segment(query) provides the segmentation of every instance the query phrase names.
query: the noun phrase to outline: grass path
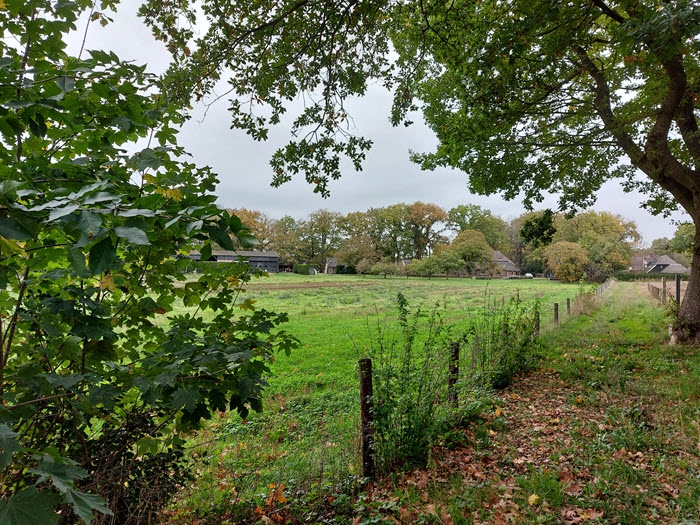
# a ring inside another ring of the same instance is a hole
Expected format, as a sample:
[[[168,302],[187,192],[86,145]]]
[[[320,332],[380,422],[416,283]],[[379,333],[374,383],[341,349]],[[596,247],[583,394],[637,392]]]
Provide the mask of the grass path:
[[[431,468],[391,477],[377,484],[369,499],[375,503],[364,507],[351,523],[370,523],[379,516],[395,523],[489,524],[582,523],[628,524],[700,524],[700,361],[697,350],[663,345],[665,319],[662,312],[647,296],[645,284],[617,283],[605,296],[594,316],[583,315],[547,335],[549,349],[545,367],[522,378],[498,395],[492,411],[463,433],[462,446],[435,449]],[[383,504],[390,511],[378,511]]]

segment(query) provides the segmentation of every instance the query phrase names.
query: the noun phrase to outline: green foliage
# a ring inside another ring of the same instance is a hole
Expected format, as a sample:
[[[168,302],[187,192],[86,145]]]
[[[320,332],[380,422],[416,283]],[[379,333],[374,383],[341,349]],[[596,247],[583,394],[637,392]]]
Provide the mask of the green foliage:
[[[488,270],[492,262],[492,257],[493,251],[487,242],[483,233],[475,230],[466,230],[459,233],[449,246],[449,251],[458,255],[464,262],[468,272],[473,273],[477,267],[483,270]]]
[[[577,244],[566,241],[559,241],[547,247],[543,253],[543,257],[548,267],[558,279],[570,283],[577,282],[583,277],[585,277],[585,271],[589,261],[586,251]]]
[[[173,494],[183,473],[181,436],[217,411],[237,410],[242,416],[259,409],[269,363],[278,351],[289,352],[297,341],[277,328],[287,316],[255,308],[250,302],[236,300],[254,271],[244,265],[203,265],[197,279],[186,281],[181,271],[193,263],[184,255],[197,248],[206,259],[215,243],[227,249],[250,246],[255,242],[236,216],[216,207],[213,192],[217,179],[211,171],[180,160],[184,152],[174,141],[182,115],[160,95],[159,82],[142,67],[121,61],[112,53],[94,50],[86,57],[70,57],[64,51],[64,38],[90,4],[7,0],[1,13],[0,112],[0,374],[0,522],[11,524],[92,522],[94,513],[122,524],[150,521]],[[197,307],[186,314],[174,312],[175,302]]]
[[[556,232],[556,228],[554,225],[554,212],[550,209],[545,209],[540,213],[525,220],[519,232],[520,236],[525,243],[530,244],[534,247],[549,245],[552,241],[553,237]]]
[[[314,269],[312,270],[318,271],[318,269],[315,265],[305,264],[294,264],[293,268],[293,272],[296,274],[303,275],[309,275],[311,270]]]
[[[428,453],[440,428],[446,421],[445,405],[447,380],[447,349],[449,341],[449,331],[440,318],[437,307],[431,310],[423,326],[421,310],[411,314],[407,300],[400,292],[397,296],[399,333],[389,335],[380,329],[372,343],[369,356],[373,358],[374,389],[375,460],[380,471],[388,471],[397,466],[407,465],[424,466],[428,458]],[[422,337],[418,339],[419,332],[423,332]]]
[[[397,332],[389,333],[380,326],[370,348],[374,372],[376,460],[381,471],[404,465],[425,466],[431,448],[440,436],[452,428],[467,423],[484,408],[480,401],[488,389],[507,387],[516,375],[532,367],[537,355],[538,344],[535,334],[535,316],[539,309],[539,303],[527,305],[516,296],[507,301],[490,301],[477,312],[473,312],[466,328],[457,329],[442,320],[438,304],[426,314],[419,309],[411,314],[407,299],[400,292],[397,296],[398,326]],[[456,406],[448,402],[448,373],[455,345],[461,346],[459,357],[462,377],[453,388],[462,404]]]

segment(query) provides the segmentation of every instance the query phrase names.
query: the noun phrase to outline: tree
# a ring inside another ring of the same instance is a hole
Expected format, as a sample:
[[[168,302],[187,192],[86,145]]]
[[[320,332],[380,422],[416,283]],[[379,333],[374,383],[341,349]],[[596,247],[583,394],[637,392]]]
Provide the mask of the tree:
[[[335,257],[339,263],[351,267],[356,268],[358,264],[361,260],[377,261],[379,257],[375,248],[371,240],[367,234],[362,234],[345,239],[341,242],[339,248],[335,253]]]
[[[430,249],[437,243],[441,242],[440,232],[437,228],[439,224],[447,220],[447,214],[443,209],[434,204],[428,204],[417,201],[409,206],[406,218],[406,228],[409,233],[412,244],[413,257],[420,258],[429,253]]]
[[[450,227],[454,229],[457,233],[467,230],[477,230],[484,234],[487,241],[491,247],[500,251],[507,251],[508,247],[507,225],[505,221],[499,217],[492,215],[491,211],[484,209],[477,205],[470,204],[468,205],[460,205],[448,211],[449,221]]]
[[[476,268],[486,269],[491,266],[493,251],[486,241],[485,236],[480,232],[473,230],[466,230],[457,235],[450,245],[449,251],[458,255],[464,263],[464,267],[468,272],[473,273]]]
[[[633,250],[641,238],[633,221],[628,221],[618,215],[608,212],[587,211],[570,218],[559,216],[555,219],[556,231],[553,237],[554,242],[563,240],[576,243],[587,251],[589,259],[604,273],[615,272],[629,267]]]
[[[300,243],[300,255],[304,262],[317,265],[320,269],[324,267],[327,258],[332,256],[338,248],[342,239],[341,226],[342,214],[321,209],[311,213],[306,221],[300,222],[298,231]]]
[[[480,194],[502,193],[509,199],[522,194],[528,206],[542,199],[543,194],[559,193],[561,210],[589,206],[604,182],[619,178],[625,190],[640,189],[650,197],[643,205],[658,214],[682,206],[697,225],[700,220],[700,189],[696,184],[700,150],[696,88],[700,80],[700,5],[695,0],[626,2],[618,1],[469,0],[455,4],[433,0],[308,2],[295,0],[223,3],[211,0],[189,7],[167,0],[148,0],[141,11],[157,37],[167,42],[177,58],[168,76],[172,97],[206,97],[224,72],[230,73],[233,124],[260,140],[300,94],[319,94],[294,120],[294,133],[300,136],[272,157],[273,183],[278,185],[303,172],[316,191],[327,195],[329,182],[340,175],[340,157],[345,155],[359,168],[370,142],[349,134],[344,100],[363,93],[378,79],[393,90],[392,122],[406,122],[417,108],[438,138],[435,152],[413,155],[425,170],[446,165],[468,173],[470,190]],[[679,336],[693,338],[700,333],[700,258],[694,256],[690,280],[678,317]],[[193,28],[199,11],[206,19],[205,29],[196,39]],[[693,250],[700,250],[697,236]]]
[[[244,208],[229,210],[230,213],[239,217],[243,225],[248,229],[258,242],[255,246],[256,250],[265,251],[271,250],[272,244],[274,225],[275,221],[269,217],[266,213],[255,210],[251,210]]]
[[[269,363],[278,351],[288,352],[297,342],[278,327],[287,317],[257,308],[249,301],[235,300],[255,270],[240,264],[201,265],[197,278],[183,284],[186,269],[197,264],[186,256],[196,248],[206,260],[215,243],[226,249],[254,246],[254,239],[236,216],[216,207],[213,193],[217,180],[211,170],[181,161],[184,152],[174,140],[184,115],[162,96],[158,80],[145,72],[145,67],[120,61],[115,54],[97,49],[76,57],[66,54],[65,39],[82,13],[90,12],[92,2],[50,2],[46,0],[4,0],[0,15],[0,168],[0,490],[0,520],[2,524],[91,522],[94,510],[118,524],[154,520],[176,490],[177,479],[188,479],[181,463],[184,433],[219,411],[236,410],[242,415],[262,408],[261,396]],[[173,309],[176,299],[192,309],[184,314]],[[105,18],[99,13],[92,14],[91,23]]]
[[[291,265],[302,262],[303,256],[301,252],[300,225],[295,219],[290,216],[284,216],[273,223],[271,227],[269,248],[279,253],[280,257],[280,263],[286,265]]]
[[[387,275],[395,275],[397,272],[397,268],[396,263],[388,260],[383,260],[377,262],[372,265],[369,273],[376,275],[383,275],[386,280]]]
[[[576,243],[565,241],[560,241],[552,244],[545,248],[543,252],[543,256],[548,269],[552,271],[557,278],[563,281],[572,283],[581,280],[585,275],[585,271],[589,261],[586,250]]]

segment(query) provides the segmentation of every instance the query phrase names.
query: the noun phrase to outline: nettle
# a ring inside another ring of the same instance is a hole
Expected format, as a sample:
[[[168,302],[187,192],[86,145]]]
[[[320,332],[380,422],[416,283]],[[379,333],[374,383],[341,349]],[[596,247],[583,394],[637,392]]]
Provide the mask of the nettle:
[[[184,153],[174,142],[182,114],[161,96],[156,77],[106,51],[86,51],[81,58],[65,54],[65,36],[91,5],[88,1],[6,0],[0,3],[0,157],[0,524],[111,523],[134,523],[151,519],[188,475],[182,452],[183,434],[217,411],[236,410],[244,417],[250,409],[259,410],[268,364],[280,350],[288,353],[297,341],[278,327],[287,316],[256,308],[252,301],[239,301],[242,286],[255,274],[246,264],[203,265],[195,279],[185,277],[184,270],[194,264],[185,256],[195,246],[206,260],[214,243],[229,250],[255,242],[237,217],[217,208],[212,192],[217,181],[211,170],[182,161]],[[92,12],[91,21],[105,20],[101,13]]]

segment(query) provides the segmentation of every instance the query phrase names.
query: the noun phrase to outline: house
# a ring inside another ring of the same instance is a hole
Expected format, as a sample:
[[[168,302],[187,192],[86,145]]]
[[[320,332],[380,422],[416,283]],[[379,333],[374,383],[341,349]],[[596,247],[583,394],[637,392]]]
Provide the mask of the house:
[[[500,273],[504,277],[515,276],[519,276],[521,273],[520,269],[508,258],[503,254],[499,251],[493,250],[492,261],[494,264],[496,270],[491,273],[495,274]]]
[[[494,250],[492,256],[492,263],[489,267],[482,269],[478,263],[473,272],[474,276],[504,277],[519,276],[521,272],[519,268],[508,258],[501,251]]]
[[[630,271],[637,272],[660,274],[685,274],[689,273],[689,269],[678,263],[667,255],[657,256],[651,254],[644,256],[637,256],[633,257],[631,262]]]
[[[275,252],[236,251],[218,250],[212,250],[212,255],[209,260],[211,262],[248,262],[254,267],[259,268],[269,273],[279,273],[279,254]],[[200,252],[196,251],[192,251],[189,255],[191,259],[199,261],[201,256]]]

